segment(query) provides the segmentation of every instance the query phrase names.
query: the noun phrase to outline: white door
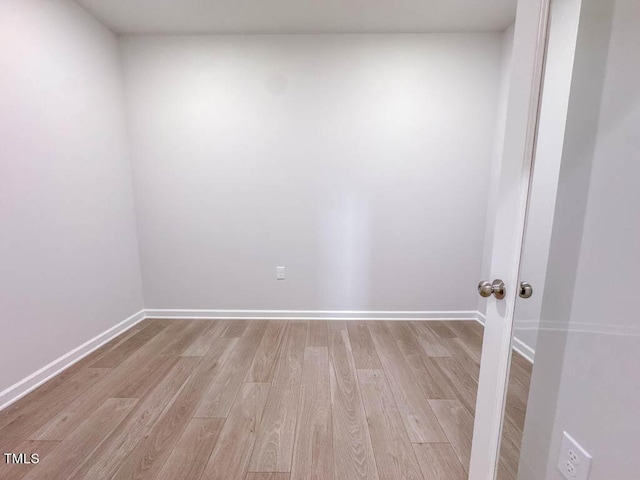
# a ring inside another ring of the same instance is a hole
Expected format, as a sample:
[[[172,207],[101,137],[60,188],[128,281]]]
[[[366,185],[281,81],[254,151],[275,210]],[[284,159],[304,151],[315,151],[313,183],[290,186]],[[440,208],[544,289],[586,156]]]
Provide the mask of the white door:
[[[487,298],[486,317],[469,476],[469,480],[486,480],[495,479],[510,356],[515,301],[517,297],[517,284],[525,221],[532,160],[534,152],[548,22],[549,0],[519,0],[518,4],[514,34],[504,141],[501,166],[491,266],[491,278],[483,280],[496,284],[495,293]],[[499,294],[498,279],[504,282],[504,296]],[[491,292],[491,287],[485,284],[485,294]]]

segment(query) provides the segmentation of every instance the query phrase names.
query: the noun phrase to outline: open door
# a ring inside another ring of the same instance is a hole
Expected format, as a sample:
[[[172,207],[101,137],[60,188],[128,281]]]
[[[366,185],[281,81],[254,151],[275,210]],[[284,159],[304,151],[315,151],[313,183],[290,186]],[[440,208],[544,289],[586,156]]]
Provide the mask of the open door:
[[[550,0],[519,0],[515,25],[504,141],[501,165],[491,264],[491,279],[483,279],[479,287],[479,292],[487,301],[486,316],[469,476],[470,480],[488,480],[496,477],[503,413],[505,401],[511,348],[515,301],[518,295],[517,285],[524,233],[532,162],[535,151],[536,137],[546,47]]]

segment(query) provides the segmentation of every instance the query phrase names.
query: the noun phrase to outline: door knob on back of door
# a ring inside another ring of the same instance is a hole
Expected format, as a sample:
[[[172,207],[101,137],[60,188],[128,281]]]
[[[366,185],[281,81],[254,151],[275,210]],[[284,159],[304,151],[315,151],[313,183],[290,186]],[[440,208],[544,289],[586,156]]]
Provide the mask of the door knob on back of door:
[[[527,299],[531,297],[533,293],[533,289],[530,283],[526,282],[521,282],[520,287],[519,296],[524,299]]]
[[[504,282],[499,279],[495,279],[492,284],[487,281],[480,282],[478,286],[478,291],[481,296],[486,298],[493,294],[496,299],[502,299],[505,297],[506,289]]]

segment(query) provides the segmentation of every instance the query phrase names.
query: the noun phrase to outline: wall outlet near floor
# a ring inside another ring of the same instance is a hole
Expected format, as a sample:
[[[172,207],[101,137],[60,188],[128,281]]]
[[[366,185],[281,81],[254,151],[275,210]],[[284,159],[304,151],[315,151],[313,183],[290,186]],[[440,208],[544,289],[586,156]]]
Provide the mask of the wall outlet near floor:
[[[277,267],[276,268],[276,279],[279,280],[285,280],[285,267],[283,266],[279,266]]]
[[[590,454],[583,448],[565,431],[563,435],[557,467],[566,479],[571,480],[588,480],[590,474],[592,458]]]

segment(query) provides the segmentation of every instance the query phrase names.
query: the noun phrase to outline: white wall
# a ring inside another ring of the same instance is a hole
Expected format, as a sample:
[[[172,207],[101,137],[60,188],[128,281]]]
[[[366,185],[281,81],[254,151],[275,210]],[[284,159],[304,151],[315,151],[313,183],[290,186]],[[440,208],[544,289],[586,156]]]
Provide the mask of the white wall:
[[[140,310],[143,306],[124,111],[118,39],[73,2],[53,0],[3,0],[0,4],[0,204],[0,391]]]
[[[636,187],[640,173],[640,89],[640,60],[637,53],[640,48],[640,4],[635,0],[583,0],[576,61],[556,210],[543,312],[526,427],[520,479],[562,479],[555,467],[561,431],[566,430],[594,456],[591,480],[628,479],[637,478],[640,465],[638,450],[640,443],[640,385],[637,372],[640,359],[637,293],[640,288],[638,269],[640,265],[640,190]]]
[[[501,34],[430,35],[131,37],[123,41],[133,147],[133,158],[146,306],[152,308],[364,310],[477,310],[476,290],[482,259],[487,200],[500,82]],[[275,280],[275,266],[286,265],[287,281]]]
[[[482,255],[481,273],[477,281],[492,281],[490,275],[496,214],[498,202],[498,192],[501,169],[503,148],[505,139],[509,90],[510,69],[512,61],[512,57],[515,23],[512,23],[502,34],[502,54],[497,117],[494,138],[486,212],[484,244]],[[487,299],[477,296],[478,311],[485,315],[487,304]]]

